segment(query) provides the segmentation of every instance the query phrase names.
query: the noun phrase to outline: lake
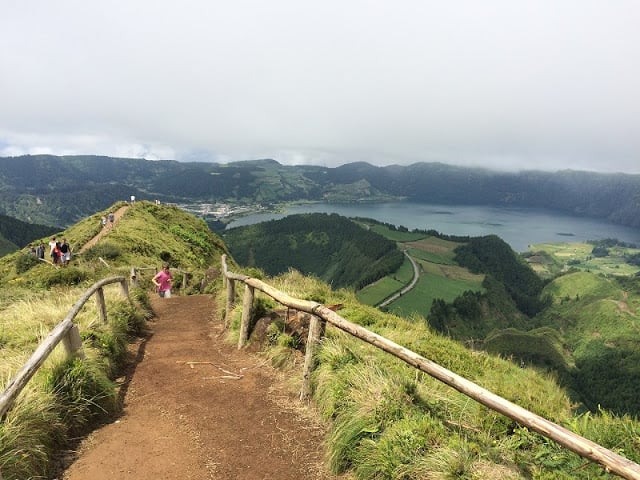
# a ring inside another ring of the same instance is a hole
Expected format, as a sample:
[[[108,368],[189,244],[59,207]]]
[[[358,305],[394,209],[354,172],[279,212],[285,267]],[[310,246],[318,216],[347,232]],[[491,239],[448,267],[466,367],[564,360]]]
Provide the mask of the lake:
[[[640,230],[610,223],[603,220],[571,216],[549,210],[520,208],[503,208],[483,206],[436,205],[410,202],[390,202],[375,204],[337,204],[319,203],[287,206],[282,213],[262,213],[252,214],[233,220],[227,228],[247,225],[284,217],[291,214],[310,213],[335,213],[348,217],[365,217],[396,225],[402,225],[410,229],[433,229],[445,234],[454,235],[484,236],[490,234],[497,234],[515,250],[521,252],[527,251],[529,244],[552,242],[576,242],[609,238],[613,238],[640,245]]]

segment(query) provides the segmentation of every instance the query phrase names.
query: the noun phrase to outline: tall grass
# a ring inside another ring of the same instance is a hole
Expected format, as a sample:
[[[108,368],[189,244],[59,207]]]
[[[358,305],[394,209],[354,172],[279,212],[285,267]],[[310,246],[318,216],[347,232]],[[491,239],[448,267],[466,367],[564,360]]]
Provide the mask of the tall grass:
[[[114,294],[117,290],[106,288],[108,320],[106,324],[99,322],[95,302],[89,301],[75,319],[84,338],[83,349],[86,359],[67,358],[63,348],[57,347],[19,396],[0,426],[0,468],[3,480],[34,478],[46,478],[51,472],[51,461],[55,453],[66,445],[70,439],[82,433],[97,420],[109,416],[119,409],[112,379],[124,362],[127,343],[133,336],[144,331],[145,310]],[[0,312],[0,329],[3,333],[4,344],[0,352],[0,373],[3,386],[7,385],[42,340],[66,315],[81,293],[83,289],[72,289],[51,295],[19,301]]]
[[[496,413],[398,360],[332,327],[328,328],[317,355],[317,366],[312,376],[314,402],[320,414],[330,425],[327,441],[327,462],[334,473],[349,473],[357,479],[407,480],[414,479],[599,479],[612,478],[604,470],[537,434]],[[344,304],[340,314],[349,320],[367,327],[520,405],[622,454],[636,462],[640,460],[639,421],[629,417],[619,417],[603,410],[598,414],[580,415],[573,410],[567,394],[552,375],[516,365],[486,353],[470,351],[454,341],[436,334],[419,317],[411,321],[361,305],[350,292],[332,291],[322,283],[291,272],[267,282],[295,297]]]

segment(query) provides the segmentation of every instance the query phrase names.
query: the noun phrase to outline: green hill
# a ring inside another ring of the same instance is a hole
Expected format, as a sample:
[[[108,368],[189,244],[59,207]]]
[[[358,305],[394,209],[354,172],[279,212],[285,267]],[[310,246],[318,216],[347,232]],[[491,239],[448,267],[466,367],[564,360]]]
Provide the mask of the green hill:
[[[600,406],[610,410],[640,415],[640,340],[638,336],[638,323],[640,319],[640,278],[630,278],[606,277],[588,272],[575,272],[560,277],[547,286],[545,290],[554,300],[552,306],[539,316],[541,323],[560,331],[566,349],[570,353],[575,366],[569,373],[571,386],[581,394],[581,398],[592,410]]]
[[[317,214],[292,215],[280,220],[276,220],[233,229],[225,232],[224,237],[236,261],[245,266],[260,268],[270,275],[276,275],[293,268],[305,274],[313,275],[337,287],[351,287],[358,289],[398,269],[405,259],[395,243],[372,231],[363,228],[346,218],[335,214]]]
[[[175,287],[184,293],[211,291],[217,285],[212,283],[218,269],[220,255],[227,252],[224,243],[208,229],[205,222],[175,207],[157,205],[147,202],[139,202],[127,209],[123,216],[96,245],[80,254],[81,247],[101,231],[100,216],[127,204],[118,204],[85,219],[59,233],[68,239],[75,253],[69,266],[63,268],[39,261],[20,250],[0,258],[0,373],[3,389],[44,338],[68,313],[71,307],[96,280],[117,275],[128,277],[132,267],[138,267],[139,288],[130,288],[133,304],[118,296],[118,286],[103,288],[110,320],[106,323],[95,322],[98,315],[96,302],[88,302],[76,318],[83,340],[85,360],[67,359],[59,347],[30,382],[0,424],[0,468],[2,479],[53,478],[55,459],[63,449],[70,448],[72,441],[87,432],[92,426],[119,411],[116,379],[127,361],[127,343],[145,330],[145,319],[150,315],[148,295],[153,273],[167,260],[174,269]]]
[[[359,479],[417,480],[426,478],[513,479],[610,479],[606,472],[518,425],[470,401],[457,392],[333,328],[328,328],[313,376],[314,403],[327,426],[328,463],[334,471]],[[219,259],[227,246],[201,220],[174,207],[137,201],[96,245],[73,258],[70,267],[58,268],[46,263],[23,264],[21,251],[0,258],[0,374],[6,383],[49,330],[64,317],[75,300],[95,281],[114,274],[128,275],[131,267],[153,268],[168,260],[176,270],[188,272],[186,286],[179,277],[176,287],[186,292],[213,292],[222,310],[226,293],[219,288]],[[126,342],[145,329],[150,273],[140,270],[140,288],[132,289],[133,305],[105,288],[110,322],[96,325],[96,302],[89,302],[79,316],[86,361],[67,361],[59,354],[50,359],[0,425],[0,466],[4,480],[46,478],[52,474],[52,458],[106,415],[119,410],[114,382],[126,361]],[[627,416],[618,417],[606,411],[580,415],[575,411],[566,392],[556,382],[554,376],[470,349],[433,331],[423,322],[414,322],[362,305],[349,290],[334,290],[327,284],[294,271],[266,281],[295,297],[342,305],[340,315],[387,337],[513,401],[636,461],[640,461],[640,423]],[[294,380],[298,378],[305,335],[291,326],[285,329],[274,313],[256,321],[271,321],[264,338],[272,360],[287,370]],[[99,219],[107,210],[95,213],[61,232],[78,251],[100,231]],[[237,334],[242,293],[237,289],[236,307],[232,313],[231,335]],[[269,300],[260,296],[257,301],[260,313],[279,308]],[[628,293],[627,306],[637,308],[636,297]],[[566,296],[569,287],[558,283],[559,293]],[[231,268],[239,274],[243,272],[231,261]],[[261,337],[252,337],[257,349]],[[125,204],[109,206],[111,211]]]

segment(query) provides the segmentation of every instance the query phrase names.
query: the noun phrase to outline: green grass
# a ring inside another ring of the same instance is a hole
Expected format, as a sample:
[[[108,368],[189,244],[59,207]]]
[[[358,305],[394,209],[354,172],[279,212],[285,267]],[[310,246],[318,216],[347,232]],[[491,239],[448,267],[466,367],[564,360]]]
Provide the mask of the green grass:
[[[391,240],[398,242],[410,242],[419,240],[425,238],[425,234],[421,233],[411,232],[405,232],[396,230],[392,230],[387,227],[379,224],[375,224],[370,226],[371,230]]]
[[[393,275],[387,276],[371,284],[356,292],[357,299],[366,305],[377,305],[394,293],[398,291],[409,283],[413,277],[413,268],[410,261],[406,257],[400,268]]]
[[[640,271],[639,267],[626,263],[625,256],[640,253],[640,249],[625,248],[616,246],[609,249],[609,256],[597,258],[592,255],[593,245],[586,243],[544,243],[530,246],[530,252],[545,252],[553,261],[548,264],[532,263],[532,267],[542,275],[549,275],[558,273],[564,269],[571,267],[581,270],[619,276],[626,276],[633,275]]]
[[[354,479],[416,480],[429,478],[510,479],[600,479],[611,478],[602,468],[589,462],[480,405],[454,390],[371,346],[329,326],[317,357],[318,365],[313,374],[313,399],[318,410],[328,423],[328,462],[334,473],[345,473]],[[329,290],[319,282],[291,273],[266,282],[296,297],[323,297],[325,302],[342,304],[341,315],[390,339],[524,407],[618,451],[635,461],[640,460],[639,422],[629,417],[619,417],[603,411],[595,414],[576,415],[567,394],[556,384],[554,377],[481,352],[474,352],[451,340],[433,333],[424,322],[414,322],[359,304],[351,292]],[[560,338],[550,331],[539,333],[557,344]],[[291,375],[299,376],[299,368],[288,362]]]
[[[402,296],[388,306],[389,311],[402,316],[409,316],[416,315],[427,316],[434,299],[439,298],[443,299],[448,302],[452,301],[466,290],[478,291],[482,290],[481,280],[448,279],[440,275],[422,274],[415,288]]]
[[[414,248],[408,250],[409,254],[415,259],[423,260],[431,263],[449,265],[456,265],[453,259],[453,256],[449,253],[439,253],[426,251]]]
[[[640,415],[640,344],[638,340],[640,333],[639,319],[640,293],[636,282],[584,271],[579,271],[558,277],[545,287],[543,294],[552,295],[553,304],[539,316],[535,321],[558,331],[575,367],[569,371],[570,376],[568,380],[580,394],[579,400],[592,410],[601,405],[614,412]]]
[[[204,222],[174,207],[153,205],[149,202],[137,202],[99,244],[94,255],[75,255],[69,267],[59,268],[43,263],[29,265],[19,260],[20,252],[0,258],[0,379],[5,387],[49,332],[62,320],[88,287],[100,279],[116,275],[128,276],[132,266],[159,266],[166,257],[191,275],[190,282],[198,289],[202,280],[211,279],[215,265],[226,248],[219,238],[211,233]],[[121,297],[119,284],[104,287],[107,305],[108,323],[100,323],[95,301],[90,299],[75,318],[83,341],[85,360],[67,359],[63,348],[58,346],[32,379],[0,425],[0,469],[5,480],[47,478],[51,475],[52,459],[72,439],[82,435],[99,419],[118,410],[112,379],[120,373],[125,361],[128,341],[145,330],[145,319],[149,317],[148,274],[139,278],[142,288],[130,290],[133,304]],[[76,249],[100,230],[99,218],[107,211],[97,213],[62,232]],[[108,267],[96,257],[108,256]],[[118,248],[106,248],[109,243]]]
[[[415,288],[390,304],[387,309],[399,315],[411,316],[416,315],[426,317],[430,310],[432,301],[437,298],[441,298],[448,302],[453,300],[467,290],[482,291],[483,276],[471,274],[467,269],[458,266],[454,260],[454,249],[461,244],[431,236],[423,237],[416,240],[407,235],[401,244],[401,248],[409,247],[407,253],[415,259],[421,268],[420,278]],[[413,277],[413,269],[409,261],[405,261],[400,270],[357,292],[357,298],[362,302],[369,305],[376,305],[408,284]],[[387,229],[388,233],[378,232],[386,235],[404,232],[395,232],[382,225],[375,225],[371,228]]]
[[[4,479],[44,478],[51,473],[53,456],[72,439],[83,433],[96,420],[112,413],[118,409],[112,377],[118,371],[115,367],[123,358],[118,358],[132,335],[140,331],[144,315],[107,286],[105,292],[109,321],[106,325],[98,323],[95,302],[89,301],[75,320],[84,339],[83,350],[86,355],[84,360],[67,358],[62,347],[58,346],[21,393],[0,426],[0,466]],[[82,294],[81,289],[74,289],[54,296],[42,297],[35,301],[21,301],[0,312],[0,330],[3,336],[3,346],[1,350],[0,377],[5,386],[53,327],[63,319],[74,302]],[[110,338],[110,342],[91,340]],[[120,344],[119,350],[112,347]]]

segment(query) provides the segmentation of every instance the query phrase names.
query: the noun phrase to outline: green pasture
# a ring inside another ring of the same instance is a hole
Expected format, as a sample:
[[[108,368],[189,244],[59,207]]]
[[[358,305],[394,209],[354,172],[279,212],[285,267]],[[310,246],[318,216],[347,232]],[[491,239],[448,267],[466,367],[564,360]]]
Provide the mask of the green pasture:
[[[530,252],[545,252],[553,261],[548,264],[532,262],[531,266],[540,274],[554,274],[570,267],[604,274],[626,276],[635,274],[640,271],[638,266],[631,265],[626,262],[626,256],[640,253],[640,249],[634,249],[617,246],[609,248],[609,255],[605,257],[596,257],[592,255],[593,245],[586,243],[543,243],[530,246]]]
[[[395,292],[401,289],[406,283],[398,281],[391,277],[387,276],[364,288],[356,293],[357,300],[367,305],[376,305],[381,302]]]
[[[387,276],[365,287],[355,294],[359,301],[367,305],[375,305],[381,302],[388,297],[399,290],[411,281],[413,274],[413,269],[409,260],[405,258],[405,260],[400,268],[393,275]]]
[[[453,255],[446,253],[439,253],[416,249],[417,248],[411,248],[407,251],[414,259],[419,260],[423,260],[431,263],[449,265],[457,265],[453,260]]]
[[[378,224],[369,225],[370,230],[383,236],[389,239],[394,241],[403,243],[408,242],[419,240],[425,238],[425,234],[416,232],[408,232],[393,230],[390,229],[384,225]]]
[[[448,278],[438,275],[423,273],[414,289],[399,298],[388,306],[390,312],[402,316],[409,316],[417,314],[426,317],[430,310],[433,300],[437,298],[442,298],[447,302],[451,302],[465,291],[470,290],[477,291],[482,290],[482,280],[475,280],[452,278]]]
[[[421,238],[417,240],[411,239],[411,234],[400,232],[395,232],[382,225],[375,225],[371,228],[384,235],[391,234],[398,234],[395,239],[403,238],[407,239],[400,244],[408,247],[407,252],[419,265],[421,271],[420,278],[414,289],[396,300],[389,306],[389,310],[399,315],[410,315],[417,314],[427,317],[434,299],[441,298],[448,302],[452,301],[466,290],[478,291],[482,289],[483,275],[474,275],[465,268],[458,266],[454,260],[455,255],[454,250],[461,244],[431,236]],[[376,305],[409,283],[413,275],[413,268],[408,260],[403,263],[400,270],[357,292],[357,297],[361,302],[371,305]]]

